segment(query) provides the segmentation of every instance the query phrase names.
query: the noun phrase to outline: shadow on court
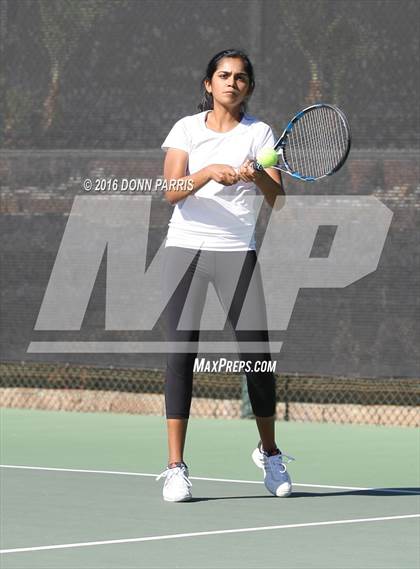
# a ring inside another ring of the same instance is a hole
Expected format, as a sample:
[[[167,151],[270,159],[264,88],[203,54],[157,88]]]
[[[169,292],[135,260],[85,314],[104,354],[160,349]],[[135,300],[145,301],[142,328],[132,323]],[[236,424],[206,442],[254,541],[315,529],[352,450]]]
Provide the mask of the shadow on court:
[[[293,492],[292,495],[287,498],[279,498],[279,500],[283,500],[293,498],[310,498],[314,497],[351,496],[378,496],[385,497],[415,495],[420,495],[420,488],[412,487],[408,488],[382,488],[367,490],[336,491],[334,492]],[[196,502],[201,502],[221,500],[236,500],[263,499],[265,498],[274,499],[274,496],[268,494],[266,495],[256,495],[252,496],[248,495],[234,496],[206,497],[195,497],[183,504],[190,504]]]
[[[376,488],[378,489],[362,490],[341,491],[335,492],[293,492],[290,498],[311,497],[320,497],[343,496],[349,495],[350,496],[379,496],[384,497],[399,496],[416,495],[416,493],[420,494],[420,488]]]

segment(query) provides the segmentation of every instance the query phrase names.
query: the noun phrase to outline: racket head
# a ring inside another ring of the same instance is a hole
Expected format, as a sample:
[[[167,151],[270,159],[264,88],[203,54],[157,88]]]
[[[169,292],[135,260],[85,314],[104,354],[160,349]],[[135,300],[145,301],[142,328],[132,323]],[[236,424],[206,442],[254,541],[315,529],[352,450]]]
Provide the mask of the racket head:
[[[308,107],[297,113],[289,123],[275,146],[275,150],[282,156],[286,171],[294,177],[306,181],[314,181],[337,172],[342,166],[346,160],[350,151],[351,143],[351,137],[350,128],[346,116],[338,107],[323,103],[318,103]]]

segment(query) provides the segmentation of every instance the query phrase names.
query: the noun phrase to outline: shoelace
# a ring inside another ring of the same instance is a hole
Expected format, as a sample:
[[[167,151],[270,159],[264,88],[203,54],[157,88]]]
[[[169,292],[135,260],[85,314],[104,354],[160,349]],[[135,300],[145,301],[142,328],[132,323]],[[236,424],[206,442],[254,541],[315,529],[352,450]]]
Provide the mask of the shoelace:
[[[286,464],[288,464],[294,460],[297,460],[292,456],[287,455],[289,454],[275,454],[271,456],[268,456],[264,455],[264,462],[268,463],[269,464],[273,464],[277,467],[278,465],[280,468],[280,472],[286,472],[287,469]]]
[[[176,476],[181,475],[183,479],[189,487],[193,486],[187,475],[185,467],[176,467],[174,468],[166,468],[161,474],[157,476],[155,480],[157,481],[161,479],[162,477],[169,478],[173,476]]]
[[[282,454],[273,455],[268,457],[264,454],[264,460],[265,464],[271,466],[269,468],[274,467],[275,472],[278,469],[281,473],[285,473],[287,470],[286,464],[296,460],[295,458],[288,455]]]
[[[296,460],[294,457],[282,453],[275,455],[271,455],[274,456],[280,457],[282,464],[283,462],[282,458],[286,458],[286,464]],[[267,457],[262,450],[262,444],[260,440],[257,446],[260,452],[265,458],[266,459],[272,457]],[[284,471],[287,470],[285,466],[283,465],[285,469]]]

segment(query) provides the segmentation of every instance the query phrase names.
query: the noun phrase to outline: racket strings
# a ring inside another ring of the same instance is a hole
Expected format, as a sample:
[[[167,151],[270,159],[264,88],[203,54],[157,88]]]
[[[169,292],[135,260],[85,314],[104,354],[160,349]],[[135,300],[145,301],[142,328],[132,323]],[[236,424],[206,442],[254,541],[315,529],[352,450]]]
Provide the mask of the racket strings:
[[[327,107],[320,107],[311,110],[297,120],[288,135],[287,143],[284,150],[284,158],[292,172],[296,172],[303,176],[318,178],[328,174],[335,170],[347,153],[348,145],[348,134],[346,126],[341,116],[334,109]]]

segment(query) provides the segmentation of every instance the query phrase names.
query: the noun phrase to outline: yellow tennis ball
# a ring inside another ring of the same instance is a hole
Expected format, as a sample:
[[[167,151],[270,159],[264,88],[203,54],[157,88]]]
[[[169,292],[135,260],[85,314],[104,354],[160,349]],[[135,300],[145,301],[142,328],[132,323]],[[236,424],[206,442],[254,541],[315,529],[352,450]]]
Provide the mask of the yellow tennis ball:
[[[277,164],[278,156],[275,150],[271,147],[266,147],[261,149],[257,155],[257,162],[264,168],[269,168]]]

